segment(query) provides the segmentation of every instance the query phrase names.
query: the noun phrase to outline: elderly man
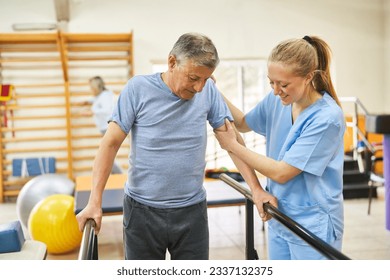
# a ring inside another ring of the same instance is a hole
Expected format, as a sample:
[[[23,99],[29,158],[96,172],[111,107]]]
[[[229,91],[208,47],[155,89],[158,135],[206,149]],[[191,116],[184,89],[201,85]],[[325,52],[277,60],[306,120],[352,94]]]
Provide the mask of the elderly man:
[[[208,259],[209,251],[209,240],[206,195],[203,185],[205,164],[205,153],[207,141],[206,129],[207,121],[216,130],[225,128],[225,119],[232,121],[231,114],[221,95],[210,78],[219,61],[217,50],[211,40],[202,34],[188,33],[181,36],[175,44],[168,57],[168,70],[163,73],[136,76],[129,80],[120,95],[107,131],[104,137],[95,160],[93,171],[93,187],[88,204],[77,216],[81,231],[88,217],[96,221],[96,232],[100,230],[102,215],[101,204],[103,191],[116,153],[126,136],[131,132],[131,151],[127,181],[125,187],[123,214],[125,254],[125,259],[164,259],[168,250],[172,259]],[[253,170],[238,162],[239,169],[252,189],[256,188],[265,202],[273,199],[261,187]]]

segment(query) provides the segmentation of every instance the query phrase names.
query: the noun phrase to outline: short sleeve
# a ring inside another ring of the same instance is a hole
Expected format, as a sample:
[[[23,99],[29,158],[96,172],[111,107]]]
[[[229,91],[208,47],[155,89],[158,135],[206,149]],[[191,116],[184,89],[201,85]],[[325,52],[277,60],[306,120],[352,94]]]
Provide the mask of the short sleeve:
[[[285,153],[282,160],[291,165],[301,170],[318,176],[322,175],[325,169],[338,150],[342,142],[343,129],[341,125],[330,122],[316,122],[318,123],[313,122],[312,124],[307,126],[295,140],[295,141]]]
[[[245,115],[245,120],[248,126],[255,132],[261,135],[265,136],[266,134],[267,120],[268,120],[267,115],[267,108],[270,108],[270,94],[269,94],[261,101],[251,110]]]
[[[124,133],[128,134],[132,127],[136,117],[135,104],[136,100],[134,95],[133,84],[130,80],[123,89],[120,94],[112,115],[111,121],[112,121],[118,124]]]
[[[207,82],[207,88],[209,96],[210,109],[207,116],[208,121],[211,126],[215,129],[216,129],[224,125],[225,121],[226,118],[233,122],[233,118],[229,109],[227,105],[223,99],[222,95],[215,86],[213,81],[209,79]]]

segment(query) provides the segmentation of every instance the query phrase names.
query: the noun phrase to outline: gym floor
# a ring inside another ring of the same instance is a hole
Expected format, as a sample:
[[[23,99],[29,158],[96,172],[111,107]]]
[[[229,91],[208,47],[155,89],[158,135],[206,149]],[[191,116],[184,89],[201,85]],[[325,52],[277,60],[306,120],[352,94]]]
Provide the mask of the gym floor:
[[[343,253],[352,259],[357,260],[390,260],[390,231],[385,229],[385,205],[383,188],[378,189],[378,198],[373,200],[370,216],[367,213],[368,199],[349,199],[345,200],[345,229]],[[210,259],[215,260],[241,260],[245,259],[245,206],[232,206],[230,207],[209,208],[210,246]],[[103,226],[98,237],[98,251],[99,259],[104,260],[118,260],[123,259],[122,240],[122,215],[103,216]],[[267,231],[262,231],[262,222],[255,214],[255,246],[260,259],[267,259],[267,254],[266,237]],[[0,203],[0,224],[9,222],[17,219],[16,208],[16,203]],[[57,254],[59,255],[48,254],[47,260],[76,260],[78,257],[78,248],[74,251],[66,254]],[[25,232],[26,238],[28,238],[28,232]]]

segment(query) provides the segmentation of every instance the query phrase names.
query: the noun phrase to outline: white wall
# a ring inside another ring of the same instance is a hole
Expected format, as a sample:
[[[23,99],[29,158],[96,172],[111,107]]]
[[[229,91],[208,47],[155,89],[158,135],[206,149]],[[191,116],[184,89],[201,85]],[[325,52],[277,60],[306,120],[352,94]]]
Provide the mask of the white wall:
[[[293,0],[199,0],[195,1],[179,0],[70,0],[71,6],[70,21],[66,29],[70,32],[125,32],[134,31],[135,70],[136,74],[150,73],[152,67],[151,60],[165,60],[173,44],[181,33],[192,31],[202,32],[211,37],[218,48],[221,58],[234,58],[265,57],[276,43],[287,38],[314,34],[323,37],[333,49],[336,90],[340,96],[358,96],[370,112],[381,112],[389,109],[389,72],[389,0]],[[18,22],[51,22],[56,21],[53,0],[12,0],[0,0],[0,32],[12,32],[11,24]]]

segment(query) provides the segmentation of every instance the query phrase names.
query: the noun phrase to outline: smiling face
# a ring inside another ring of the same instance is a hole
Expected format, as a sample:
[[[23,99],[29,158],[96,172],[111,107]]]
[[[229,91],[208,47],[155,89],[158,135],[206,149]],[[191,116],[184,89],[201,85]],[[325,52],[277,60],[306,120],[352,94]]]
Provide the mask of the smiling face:
[[[306,97],[305,90],[307,86],[310,81],[310,77],[301,77],[293,74],[290,68],[285,67],[282,63],[275,62],[271,62],[268,66],[268,76],[270,83],[275,95],[279,96],[281,100],[283,105],[289,105],[293,103],[298,103]]]
[[[169,70],[169,78],[168,85],[173,93],[180,98],[185,100],[189,100],[193,98],[197,92],[201,92],[207,80],[212,74],[214,70],[204,66],[197,66],[192,60],[184,61],[180,64],[178,64],[176,59],[174,56],[170,56],[168,60]]]

